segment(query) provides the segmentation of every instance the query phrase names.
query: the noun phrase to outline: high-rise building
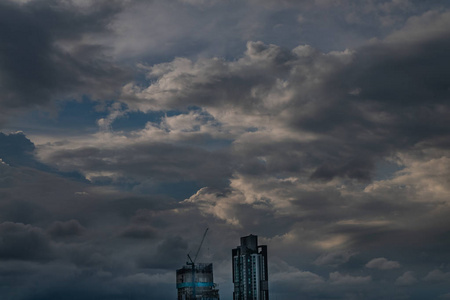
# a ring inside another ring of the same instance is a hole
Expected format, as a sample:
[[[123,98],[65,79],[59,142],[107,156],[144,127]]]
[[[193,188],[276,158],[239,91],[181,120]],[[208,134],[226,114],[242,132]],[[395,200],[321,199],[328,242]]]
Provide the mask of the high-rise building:
[[[241,245],[234,249],[232,249],[232,272],[234,287],[233,300],[269,300],[268,284],[267,245],[258,245],[258,237],[255,235],[250,235],[240,238]]]
[[[193,270],[192,264],[186,265],[176,271],[176,282],[178,293],[178,300],[219,300],[219,293],[213,278],[213,267],[212,263],[207,264],[201,263],[196,263]]]

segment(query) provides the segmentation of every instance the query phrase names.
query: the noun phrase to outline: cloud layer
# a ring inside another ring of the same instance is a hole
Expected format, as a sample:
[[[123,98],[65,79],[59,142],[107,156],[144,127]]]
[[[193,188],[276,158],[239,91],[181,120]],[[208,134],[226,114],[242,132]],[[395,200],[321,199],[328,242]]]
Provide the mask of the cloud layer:
[[[448,297],[450,158],[449,60],[450,12],[443,1],[292,1],[249,1],[234,2],[194,1],[6,1],[0,5],[4,30],[0,32],[6,46],[0,48],[0,121],[5,133],[0,133],[0,261],[0,298],[9,300],[42,299],[174,299],[176,292],[173,276],[198,245],[204,228],[211,228],[201,252],[201,260],[214,262],[215,279],[220,285],[221,298],[231,298],[230,255],[242,235],[257,234],[269,248],[270,296],[286,299],[436,299]]]

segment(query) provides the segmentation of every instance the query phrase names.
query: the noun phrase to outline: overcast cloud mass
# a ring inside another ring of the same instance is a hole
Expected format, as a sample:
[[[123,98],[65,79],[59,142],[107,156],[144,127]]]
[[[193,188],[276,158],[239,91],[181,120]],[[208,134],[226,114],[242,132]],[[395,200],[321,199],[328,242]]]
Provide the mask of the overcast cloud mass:
[[[0,4],[0,294],[1,300],[130,299],[176,299],[175,270],[186,263],[186,254],[196,250],[206,227],[210,228],[198,261],[213,262],[221,299],[232,299],[231,249],[238,245],[240,236],[256,234],[269,251],[270,298],[282,300],[357,299],[450,299],[450,4],[443,0],[160,0],[2,0]]]

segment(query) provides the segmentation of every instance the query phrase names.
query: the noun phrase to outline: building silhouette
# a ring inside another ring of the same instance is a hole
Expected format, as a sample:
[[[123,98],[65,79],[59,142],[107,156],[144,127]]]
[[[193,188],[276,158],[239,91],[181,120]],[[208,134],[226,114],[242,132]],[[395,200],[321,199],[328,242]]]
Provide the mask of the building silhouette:
[[[232,272],[234,287],[233,300],[269,300],[268,283],[267,250],[267,246],[263,245],[258,245],[258,237],[255,235],[250,235],[240,238],[241,245],[234,249],[232,249]]]
[[[203,263],[198,263],[194,264],[188,264],[184,266],[176,271],[176,284],[178,292],[178,300],[219,300],[219,292],[213,279],[213,267],[212,263],[207,264]]]

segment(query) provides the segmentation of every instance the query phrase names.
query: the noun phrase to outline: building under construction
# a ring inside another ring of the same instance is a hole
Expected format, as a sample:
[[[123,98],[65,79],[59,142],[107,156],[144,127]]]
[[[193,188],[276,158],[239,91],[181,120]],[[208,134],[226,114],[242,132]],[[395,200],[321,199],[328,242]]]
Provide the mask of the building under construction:
[[[177,280],[178,300],[219,300],[219,292],[213,279],[213,267],[212,263],[207,264],[203,263],[198,263],[193,266],[192,264],[186,265],[176,271]]]
[[[208,227],[204,233],[201,242],[193,259],[189,254],[187,256],[189,261],[180,269],[176,270],[176,284],[178,292],[178,300],[219,300],[219,292],[213,279],[213,267],[212,263],[204,264],[206,263],[196,263],[196,261],[208,230]]]

